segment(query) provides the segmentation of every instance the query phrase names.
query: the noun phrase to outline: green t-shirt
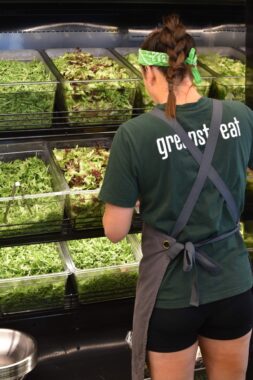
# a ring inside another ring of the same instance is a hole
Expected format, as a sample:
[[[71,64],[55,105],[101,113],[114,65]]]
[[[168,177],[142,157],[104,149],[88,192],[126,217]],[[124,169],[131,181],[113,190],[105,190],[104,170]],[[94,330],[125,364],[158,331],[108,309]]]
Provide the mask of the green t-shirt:
[[[171,233],[174,225],[196,178],[199,166],[173,129],[161,120],[150,114],[144,114],[121,125],[114,138],[110,154],[109,163],[99,198],[105,202],[124,207],[133,207],[139,198],[141,203],[141,211],[144,222],[165,233]],[[223,114],[220,132],[212,164],[229,188],[232,193],[241,213],[244,203],[247,167],[253,168],[253,112],[241,102],[223,101]],[[197,264],[197,272],[200,296],[200,304],[211,302],[245,292],[252,286],[252,275],[248,254],[241,237],[238,233],[222,241],[206,245],[203,250],[222,266],[222,272],[217,276],[211,275]],[[176,239],[181,242],[191,241],[196,242],[219,235],[234,228],[234,224],[228,211],[224,200],[211,181],[207,179],[205,184],[187,225]],[[163,308],[177,308],[189,306],[193,272],[183,272],[183,255],[179,255],[168,267],[157,296],[156,306]],[[177,106],[176,112],[178,120],[198,148],[203,152],[208,134],[212,111],[212,100],[203,96],[198,102]]]

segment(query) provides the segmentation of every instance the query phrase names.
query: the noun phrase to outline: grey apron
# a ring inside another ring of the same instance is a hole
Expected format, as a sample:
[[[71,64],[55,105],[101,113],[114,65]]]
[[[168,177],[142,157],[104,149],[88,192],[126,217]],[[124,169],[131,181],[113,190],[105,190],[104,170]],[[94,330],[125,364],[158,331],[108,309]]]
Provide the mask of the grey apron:
[[[179,254],[183,254],[183,270],[187,272],[192,270],[192,282],[191,297],[188,305],[199,306],[199,298],[197,274],[197,264],[213,275],[219,274],[221,270],[220,266],[211,259],[201,248],[207,244],[216,242],[225,239],[238,231],[239,227],[239,214],[237,206],[230,191],[214,168],[211,165],[219,134],[222,117],[222,102],[213,99],[213,110],[208,139],[203,153],[197,148],[179,123],[174,119],[168,121],[163,111],[156,108],[149,113],[161,119],[172,127],[179,136],[190,153],[200,166],[196,179],[180,214],[176,222],[172,233],[168,234],[159,231],[144,223],[142,237],[142,249],[143,255],[139,269],[139,277],[137,286],[133,321],[132,344],[132,380],[143,380],[146,354],[147,333],[149,322],[155,303],[158,291],[167,268],[171,261],[176,258]],[[225,200],[235,226],[234,229],[217,237],[194,243],[190,241],[183,243],[178,242],[176,238],[186,225],[202,190],[207,178],[212,181],[216,188]]]

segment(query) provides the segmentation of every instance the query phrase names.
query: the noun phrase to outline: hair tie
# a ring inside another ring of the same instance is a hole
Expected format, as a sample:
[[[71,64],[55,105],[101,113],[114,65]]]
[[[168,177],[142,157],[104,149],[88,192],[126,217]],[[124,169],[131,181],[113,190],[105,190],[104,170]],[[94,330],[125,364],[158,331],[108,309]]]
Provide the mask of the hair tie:
[[[195,48],[191,48],[187,58],[185,59],[185,63],[193,66],[191,70],[192,70],[192,74],[194,78],[194,82],[197,84],[200,84],[202,80],[199,72],[197,66],[197,56]]]

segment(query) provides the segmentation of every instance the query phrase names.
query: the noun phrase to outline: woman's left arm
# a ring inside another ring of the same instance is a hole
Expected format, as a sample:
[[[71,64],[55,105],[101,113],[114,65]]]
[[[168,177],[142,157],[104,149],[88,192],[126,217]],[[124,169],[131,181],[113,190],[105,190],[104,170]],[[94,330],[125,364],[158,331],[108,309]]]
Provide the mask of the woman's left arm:
[[[121,207],[108,203],[106,203],[105,207],[105,211],[103,217],[103,224],[105,236],[114,243],[116,243],[124,238],[128,233],[130,229],[134,208]]]

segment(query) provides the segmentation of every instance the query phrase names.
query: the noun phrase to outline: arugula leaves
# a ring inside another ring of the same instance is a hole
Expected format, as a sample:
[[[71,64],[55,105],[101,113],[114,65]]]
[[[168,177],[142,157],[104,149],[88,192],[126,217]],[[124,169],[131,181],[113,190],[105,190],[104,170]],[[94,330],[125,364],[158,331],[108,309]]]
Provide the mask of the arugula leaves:
[[[14,199],[10,201],[0,202],[0,237],[27,234],[49,232],[60,230],[63,217],[63,212],[64,208],[63,201],[60,196],[56,196],[52,195],[44,198],[20,199]],[[17,181],[21,184],[17,189],[15,195],[49,193],[54,191],[53,178],[49,170],[49,166],[40,158],[35,156],[31,156],[24,159],[18,159],[11,161],[0,161],[0,175],[1,179],[0,186],[0,191],[1,197],[7,197],[11,196],[13,186]]]
[[[76,273],[80,302],[88,302],[132,296],[134,295],[138,274],[137,264],[129,267],[125,264],[133,264],[136,262],[131,245],[125,239],[119,243],[115,244],[111,243],[106,237],[98,238],[78,240],[67,242],[69,251],[75,265],[78,270]],[[94,271],[86,271],[86,269],[94,269]],[[113,268],[111,266],[122,266]]]
[[[7,60],[0,60],[0,76],[1,80],[0,87],[0,130],[11,129],[40,128],[48,128],[51,126],[52,112],[53,112],[56,84],[52,82],[52,78],[50,73],[42,62],[38,60],[29,61]],[[37,83],[39,82],[49,82],[47,83]]]
[[[55,243],[50,243],[46,244],[34,244],[26,246],[17,246],[0,248],[0,280],[8,279],[0,282],[0,309],[2,313],[8,313],[22,311],[34,310],[63,305],[64,299],[66,275],[56,275],[64,272],[64,267],[59,255],[59,251]],[[56,276],[41,276],[54,273]]]

